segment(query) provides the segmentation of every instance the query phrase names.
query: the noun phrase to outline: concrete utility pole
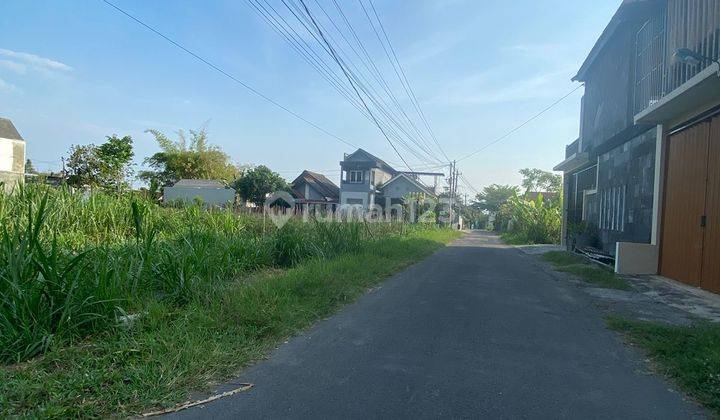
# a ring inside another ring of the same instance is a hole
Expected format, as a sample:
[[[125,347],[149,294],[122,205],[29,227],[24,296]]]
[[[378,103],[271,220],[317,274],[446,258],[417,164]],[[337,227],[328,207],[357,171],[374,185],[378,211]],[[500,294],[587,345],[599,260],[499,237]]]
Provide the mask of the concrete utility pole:
[[[453,204],[461,202],[460,201],[458,195],[458,186],[459,176],[460,174],[458,170],[455,161],[455,177],[453,185],[454,185],[454,193],[453,198],[454,196]],[[458,221],[459,219],[459,210],[458,212]],[[454,218],[453,220],[453,225],[454,223]]]
[[[449,193],[450,197],[450,212],[449,210],[450,218],[450,225],[454,224],[454,211],[453,207],[455,199],[456,193],[457,180],[456,161],[451,162],[450,175],[450,189]]]

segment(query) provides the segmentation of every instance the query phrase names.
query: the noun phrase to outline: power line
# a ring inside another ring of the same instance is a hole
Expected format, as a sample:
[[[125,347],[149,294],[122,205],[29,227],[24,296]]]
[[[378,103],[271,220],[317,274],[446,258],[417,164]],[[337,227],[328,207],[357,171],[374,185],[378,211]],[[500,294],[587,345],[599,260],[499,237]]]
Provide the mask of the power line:
[[[363,115],[369,119],[369,117],[361,107],[357,101],[353,99],[350,93],[335,73],[325,62],[272,5],[265,1],[268,7],[267,9],[258,1],[248,0],[254,11],[277,33],[312,67],[344,98]]]
[[[248,0],[254,11],[277,33],[282,36],[289,45],[312,67],[344,98],[366,118],[373,123],[372,119],[365,109],[363,109],[358,100],[352,98],[352,93],[349,92],[344,84],[329,66],[315,51],[307,42],[287,21],[272,5],[265,0],[263,0],[267,8],[261,4],[259,0]],[[382,122],[386,129],[392,136],[404,144],[396,131],[391,128],[387,122]],[[315,34],[301,21],[306,30],[315,38]],[[297,14],[293,13],[297,20],[301,20]],[[419,158],[422,158],[412,150],[409,150]],[[385,114],[389,119],[393,118]]]
[[[292,8],[286,0],[281,1],[312,37],[316,40],[335,63],[339,65],[353,89],[363,92],[367,98],[374,106],[388,121],[383,121],[380,115],[373,115],[375,119],[369,118],[374,124],[376,119],[383,126],[389,137],[393,137],[402,146],[419,159],[428,162],[427,158],[421,155],[412,147],[391,127],[395,126],[403,133],[408,140],[433,159],[442,162],[434,157],[431,151],[422,144],[418,143],[398,120],[398,116],[388,105],[380,94],[374,89],[373,85],[353,62],[352,58],[338,45],[330,34],[325,30],[317,19],[309,19],[305,11],[292,0],[287,0],[292,4]],[[341,37],[360,60],[371,76],[379,83],[381,88],[387,93],[391,100],[408,121],[418,134],[422,137],[422,133],[417,128],[394,96],[365,48],[339,6],[335,4],[337,8],[367,59],[375,70],[374,72],[323,7],[316,1],[321,10]],[[322,38],[318,32],[322,32]]]
[[[407,113],[399,102],[389,85],[370,56],[349,20],[336,0],[332,0],[342,19],[360,48],[367,60],[365,60],[362,56],[355,48],[329,14],[322,6],[318,0],[314,0],[318,7],[327,18],[345,42],[360,60],[360,61],[371,76],[377,81],[381,88],[388,96],[395,107],[410,125],[417,135],[424,139],[424,135]],[[423,149],[430,157],[434,157],[430,149]],[[368,62],[372,67],[368,66]]]
[[[100,0],[114,9],[170,43],[204,64],[235,82],[257,96],[290,114],[297,119],[306,123],[321,132],[351,147],[357,148],[359,147],[342,138],[330,132],[305,118],[271,98],[245,83],[216,65],[180,44],[161,32],[107,0]]]
[[[341,60],[338,58],[336,53],[325,37],[322,31],[315,20],[304,1],[305,0],[299,0],[306,12],[308,17],[314,25],[323,41],[328,46],[333,58],[340,67],[353,88],[355,92],[365,108],[371,116],[383,135],[386,139],[392,148],[404,164],[409,168],[410,166],[388,136],[384,129],[377,120],[353,82]]]
[[[370,74],[380,85],[381,89],[385,91],[395,106],[400,112],[401,116],[398,116],[373,87],[372,83],[365,77],[358,67],[354,65],[352,60],[340,45],[332,47],[334,51],[339,51],[345,58],[341,58],[339,53],[337,56],[353,78],[358,88],[362,91],[378,110],[382,114],[402,132],[410,142],[416,146],[429,157],[440,162],[423,142],[418,142],[398,120],[402,120],[402,115],[409,122],[412,129],[424,140],[421,133],[402,107],[382,76],[372,59],[368,54],[361,41],[356,37],[359,46],[365,53],[369,62],[376,71],[377,75],[371,70],[367,63],[360,55],[324,8],[316,1],[318,5],[333,26],[355,54]],[[425,157],[421,156],[397,134],[394,138],[411,153],[421,160],[428,161]],[[324,35],[329,44],[336,43],[326,29]],[[318,30],[323,31],[322,25],[314,18],[313,26],[317,25]],[[336,5],[341,15],[343,9]],[[351,24],[349,29],[354,33]]]
[[[357,0],[362,9],[369,23],[371,28],[382,48],[391,65],[392,68],[397,77],[406,93],[410,97],[407,87],[406,87],[402,78],[399,73],[395,63],[392,59],[390,54],[377,29],[373,20],[370,16],[364,4],[361,0]],[[421,135],[421,139],[428,145],[430,144]],[[412,103],[412,97],[411,100]]]
[[[474,187],[472,185],[463,174],[460,174],[460,178],[463,183],[471,190],[477,194],[481,194],[479,193],[481,192]]]
[[[410,152],[421,160],[426,159],[407,144],[397,132],[391,128],[393,123],[414,143],[410,134],[384,108],[387,104],[381,105],[372,89],[365,86],[365,82],[370,85],[366,78],[361,78],[351,69],[347,67],[340,67],[345,70],[353,77],[358,87],[363,91],[378,109],[390,122],[384,121],[377,115],[372,118],[366,110],[361,107],[359,102],[350,98],[351,94],[345,88],[345,84],[339,80],[336,74],[307,42],[267,0],[263,0],[267,8],[261,4],[259,0],[248,0],[258,14],[261,14],[263,18],[276,32],[280,33],[291,46],[337,90],[354,107],[373,123],[377,120],[384,128],[389,136],[394,138]],[[285,6],[295,18],[334,61],[333,53],[328,46],[335,42],[331,39],[327,39],[328,44],[319,38],[316,30],[312,30],[309,26],[315,26],[305,15],[300,7],[291,0],[292,7],[284,0],[282,1]],[[320,23],[316,22],[319,29],[322,29]],[[346,65],[343,59],[339,59]],[[355,86],[350,85],[354,90]]]
[[[431,137],[444,157],[449,161],[451,160],[442,147],[429,123],[409,81],[402,65],[399,60],[395,50],[376,9],[372,0],[368,0],[375,17],[398,67],[402,76],[401,83],[403,87],[407,86],[406,91],[425,126],[430,134]],[[359,0],[361,4],[362,6],[362,1]]]
[[[485,145],[471,153],[464,156],[456,160],[461,161],[467,159],[471,157],[493,145],[503,140],[522,128],[539,117],[543,114],[551,109],[573,94],[575,92],[584,86],[584,84],[581,84],[568,93],[557,100],[530,118],[500,137]]]

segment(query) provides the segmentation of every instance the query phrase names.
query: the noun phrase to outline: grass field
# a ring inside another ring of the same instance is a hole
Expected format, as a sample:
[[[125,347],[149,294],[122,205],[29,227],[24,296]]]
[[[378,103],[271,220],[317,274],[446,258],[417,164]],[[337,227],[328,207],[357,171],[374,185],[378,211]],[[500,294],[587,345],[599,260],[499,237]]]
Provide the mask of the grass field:
[[[541,257],[542,260],[549,262],[554,266],[556,270],[572,274],[577,276],[587,282],[599,287],[622,290],[631,290],[629,283],[621,277],[612,272],[610,269],[598,266],[590,263],[580,256],[566,251],[553,251],[545,253]]]
[[[692,326],[674,326],[648,322],[634,321],[614,316],[608,318],[606,322],[610,328],[624,333],[631,341],[646,350],[660,372],[674,379],[683,390],[720,416],[720,325],[716,323],[702,322]]]
[[[422,258],[459,235],[455,232],[426,227],[379,223],[289,223],[281,229],[261,224],[263,220],[226,211],[207,211],[194,207],[179,209],[161,208],[138,197],[115,197],[98,194],[88,198],[65,191],[29,188],[11,197],[0,197],[0,293],[0,361],[0,417],[20,415],[59,417],[96,416],[136,414],[148,408],[174,403],[187,397],[188,392],[232,374],[279,342],[353,299],[390,274]]]

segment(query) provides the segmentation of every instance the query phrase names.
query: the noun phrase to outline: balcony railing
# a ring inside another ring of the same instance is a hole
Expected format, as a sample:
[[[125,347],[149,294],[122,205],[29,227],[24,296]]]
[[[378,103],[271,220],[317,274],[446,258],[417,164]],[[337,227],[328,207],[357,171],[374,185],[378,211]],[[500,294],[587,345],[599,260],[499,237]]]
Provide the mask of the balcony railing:
[[[689,80],[710,65],[712,61],[704,60],[695,65],[676,61],[673,57],[674,52],[681,48],[687,48],[704,56],[716,60],[720,59],[720,0],[668,0],[666,8],[660,13],[648,20],[637,32],[635,49],[636,57],[636,68],[634,98],[634,110],[636,114],[647,108]]]
[[[666,45],[665,14],[655,16],[646,22],[637,33],[635,47],[636,55],[635,64],[636,68],[634,98],[634,113],[636,114],[661,99],[666,93],[664,84],[667,52]]]

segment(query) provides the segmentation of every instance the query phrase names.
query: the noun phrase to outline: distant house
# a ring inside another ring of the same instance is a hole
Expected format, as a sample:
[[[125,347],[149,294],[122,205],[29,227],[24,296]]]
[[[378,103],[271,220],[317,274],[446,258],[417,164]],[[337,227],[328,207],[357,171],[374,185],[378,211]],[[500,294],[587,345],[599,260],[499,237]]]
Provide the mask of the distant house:
[[[397,204],[401,204],[404,198],[411,194],[422,194],[428,197],[436,197],[435,189],[427,186],[422,183],[410,174],[403,172],[399,172],[388,181],[379,186],[378,190],[381,198],[385,202],[378,203],[387,207]]]
[[[340,197],[340,188],[325,176],[315,172],[304,170],[291,184],[291,191],[297,205],[301,209],[306,208],[310,208],[322,210],[334,210],[339,203]]]
[[[564,172],[564,241],[569,245],[598,248],[614,257],[616,272],[637,274],[658,274],[720,294],[720,195],[720,0],[624,0],[573,79],[585,83],[585,93],[581,103],[580,136],[565,148],[565,160],[554,168]]]
[[[0,183],[4,184],[6,193],[10,191],[19,183],[23,181],[25,169],[25,151],[26,147],[25,140],[22,138],[13,124],[9,119],[0,118]]]
[[[63,172],[40,172],[36,173],[25,173],[25,182],[30,183],[39,183],[56,187],[63,185],[66,181],[66,174]]]
[[[207,206],[214,206],[225,207],[234,203],[236,194],[235,190],[226,186],[222,181],[214,180],[184,179],[177,182],[171,187],[165,187],[163,190],[163,202],[168,204],[177,202],[192,203],[199,200]]]
[[[345,156],[340,163],[341,169],[340,205],[360,205],[367,208],[376,204],[386,209],[395,204],[400,204],[403,198],[411,194],[424,194],[430,197],[436,197],[437,177],[445,175],[441,173],[427,173],[398,171],[384,161],[362,149],[359,149],[353,153]],[[435,178],[435,184],[432,188],[424,184],[419,180],[419,176],[431,176]]]

